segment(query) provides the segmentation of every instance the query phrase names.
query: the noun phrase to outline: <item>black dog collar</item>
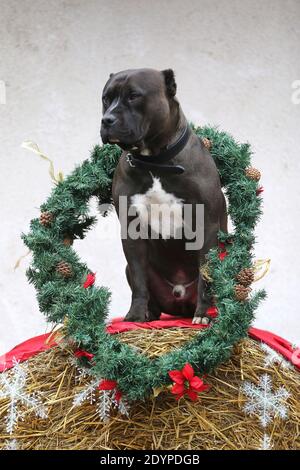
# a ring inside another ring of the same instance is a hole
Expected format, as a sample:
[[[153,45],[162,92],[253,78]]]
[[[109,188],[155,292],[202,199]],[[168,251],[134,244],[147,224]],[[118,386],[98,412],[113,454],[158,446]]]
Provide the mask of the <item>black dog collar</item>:
[[[179,165],[166,165],[165,163],[169,161],[177,155],[185,146],[187,142],[190,135],[190,127],[187,125],[179,139],[164,150],[160,154],[156,156],[151,156],[137,155],[133,156],[131,153],[127,153],[126,159],[130,166],[151,171],[157,170],[161,173],[168,174],[181,174],[185,171],[183,166]]]

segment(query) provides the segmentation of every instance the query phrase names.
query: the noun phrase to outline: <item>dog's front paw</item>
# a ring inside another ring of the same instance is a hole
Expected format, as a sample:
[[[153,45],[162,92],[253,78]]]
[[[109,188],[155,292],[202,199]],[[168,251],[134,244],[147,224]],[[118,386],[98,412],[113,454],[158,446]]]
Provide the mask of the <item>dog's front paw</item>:
[[[200,317],[198,316],[194,316],[192,322],[194,324],[199,324],[208,325],[210,323],[211,319],[207,316]]]
[[[131,322],[144,322],[149,321],[148,318],[149,314],[148,313],[148,307],[147,303],[135,301],[131,306],[127,314],[124,319],[124,321]]]
[[[206,314],[207,308],[203,306],[202,306],[198,308],[197,308],[194,314],[194,316],[192,322],[194,324],[200,324],[207,325],[211,322],[211,318]]]
[[[141,312],[140,310],[138,311],[130,309],[123,321],[130,322],[145,322],[147,321],[146,317],[146,313]]]

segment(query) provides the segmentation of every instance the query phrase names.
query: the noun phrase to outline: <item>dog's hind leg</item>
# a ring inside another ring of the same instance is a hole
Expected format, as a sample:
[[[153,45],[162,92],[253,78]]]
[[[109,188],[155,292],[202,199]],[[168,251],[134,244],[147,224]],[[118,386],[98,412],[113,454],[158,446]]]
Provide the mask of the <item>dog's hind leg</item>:
[[[154,295],[150,295],[150,298],[148,302],[148,308],[147,317],[144,321],[149,321],[158,320],[161,314],[161,309],[153,296]],[[128,283],[130,287],[132,286],[131,282],[129,266],[127,264],[125,271],[126,276]]]

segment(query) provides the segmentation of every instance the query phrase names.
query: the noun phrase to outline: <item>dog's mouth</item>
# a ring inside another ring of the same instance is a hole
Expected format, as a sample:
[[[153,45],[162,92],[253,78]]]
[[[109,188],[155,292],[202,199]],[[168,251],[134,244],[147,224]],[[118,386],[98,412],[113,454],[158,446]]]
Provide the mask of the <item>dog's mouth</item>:
[[[131,144],[122,142],[118,141],[120,142],[112,142],[120,146],[123,150],[128,151],[139,151],[140,149],[137,143]]]
[[[108,143],[113,144],[117,144],[122,142],[118,139],[114,138],[108,138]]]
[[[115,144],[119,146],[124,150],[129,151],[140,151],[143,146],[142,143],[142,139],[132,142],[124,141],[118,138],[112,137],[108,137],[104,143]]]
[[[100,133],[102,140],[103,144],[113,144],[118,145],[122,150],[127,151],[140,152],[144,147],[144,142],[143,137],[134,135],[133,132],[124,131],[120,130],[121,131],[116,132],[111,129],[106,129],[102,127]]]

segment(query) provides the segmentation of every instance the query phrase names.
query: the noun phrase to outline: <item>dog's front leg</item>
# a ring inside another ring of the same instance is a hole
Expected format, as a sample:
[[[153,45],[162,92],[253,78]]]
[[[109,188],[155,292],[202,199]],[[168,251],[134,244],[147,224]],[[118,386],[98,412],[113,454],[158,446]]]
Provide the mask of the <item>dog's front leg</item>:
[[[206,314],[207,310],[210,305],[210,301],[205,290],[205,282],[201,273],[199,271],[198,288],[197,303],[193,319],[193,323],[198,324],[207,324],[210,322],[210,318]],[[198,265],[200,269],[205,262],[205,254],[208,253],[209,249],[217,245],[217,235],[219,228],[219,224],[210,222],[211,223],[207,223],[208,229],[206,233],[206,242],[204,247],[199,253]]]
[[[131,239],[122,240],[124,253],[128,263],[126,271],[127,276],[132,292],[132,299],[130,308],[125,318],[125,321],[129,321],[142,322],[151,320],[148,308],[149,299],[148,280],[147,265],[148,267],[148,256],[146,240],[140,239],[133,240]]]
[[[210,320],[209,319],[206,314],[207,308],[209,307],[209,303],[205,292],[205,282],[200,272],[199,271],[198,288],[198,293],[196,310],[195,311],[193,321],[194,324],[208,324]]]

